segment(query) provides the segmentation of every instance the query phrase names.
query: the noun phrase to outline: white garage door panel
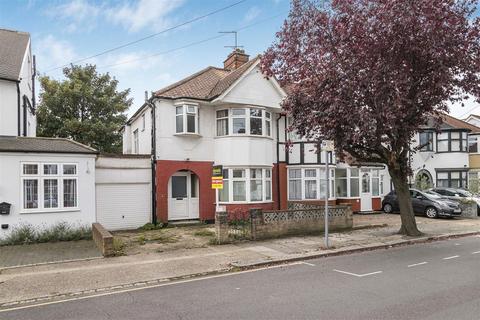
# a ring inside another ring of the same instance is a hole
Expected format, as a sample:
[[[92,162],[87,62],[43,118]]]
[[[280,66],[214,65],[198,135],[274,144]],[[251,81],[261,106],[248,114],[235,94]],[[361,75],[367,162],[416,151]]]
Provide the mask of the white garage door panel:
[[[150,184],[142,184],[96,184],[97,221],[103,225],[108,230],[115,230],[134,229],[142,226],[151,221],[151,193]]]

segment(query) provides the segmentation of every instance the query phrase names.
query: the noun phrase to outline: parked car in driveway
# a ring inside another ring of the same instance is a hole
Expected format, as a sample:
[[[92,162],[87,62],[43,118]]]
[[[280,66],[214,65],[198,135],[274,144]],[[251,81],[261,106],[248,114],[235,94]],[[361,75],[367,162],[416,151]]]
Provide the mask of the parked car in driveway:
[[[470,192],[466,190],[454,188],[448,188],[437,187],[435,188],[429,189],[447,199],[455,201],[467,200],[474,201],[477,205],[477,213],[479,213],[480,211],[480,197],[474,195]]]
[[[414,213],[420,215],[425,215],[430,218],[445,217],[451,217],[460,216],[461,212],[461,208],[457,202],[442,198],[441,196],[430,193],[423,192],[415,189],[410,189],[410,196],[411,196]],[[382,207],[384,212],[388,213],[399,212],[399,205],[396,193],[394,190],[385,196],[382,202]]]

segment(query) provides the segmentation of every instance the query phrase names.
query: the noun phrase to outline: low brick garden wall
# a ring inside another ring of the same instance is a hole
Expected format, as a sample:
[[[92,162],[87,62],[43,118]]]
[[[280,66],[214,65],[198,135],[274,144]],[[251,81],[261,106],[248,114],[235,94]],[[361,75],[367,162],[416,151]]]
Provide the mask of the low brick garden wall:
[[[92,226],[92,233],[93,239],[97,247],[100,251],[104,257],[114,256],[113,238],[112,234],[105,229],[100,223],[93,223]]]
[[[243,224],[243,228],[248,229],[249,232],[244,232],[244,239],[257,240],[282,237],[292,235],[302,235],[323,233],[324,229],[324,206],[311,206],[285,210],[273,210],[251,209],[249,219]],[[353,228],[353,220],[351,206],[344,206],[333,206],[329,208],[329,230],[333,231]],[[232,225],[229,221],[227,212],[218,212],[216,215],[216,239],[219,244],[231,242],[234,239],[238,239],[238,224]]]

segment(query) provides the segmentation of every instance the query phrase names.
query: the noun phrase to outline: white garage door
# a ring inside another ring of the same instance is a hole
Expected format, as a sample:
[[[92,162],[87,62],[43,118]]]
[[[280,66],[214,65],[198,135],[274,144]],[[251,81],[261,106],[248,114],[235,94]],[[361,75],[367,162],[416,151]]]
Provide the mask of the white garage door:
[[[151,193],[150,184],[136,183],[130,183],[126,184],[97,184],[96,189],[97,221],[103,225],[108,230],[121,230],[138,228],[151,221]]]

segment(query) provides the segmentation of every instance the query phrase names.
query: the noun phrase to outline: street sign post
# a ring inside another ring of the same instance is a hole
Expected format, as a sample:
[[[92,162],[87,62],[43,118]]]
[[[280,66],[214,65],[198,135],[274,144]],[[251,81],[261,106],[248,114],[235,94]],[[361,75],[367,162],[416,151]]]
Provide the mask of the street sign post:
[[[223,189],[223,166],[219,165],[217,165],[212,167],[212,180],[211,185],[212,183],[212,189],[215,189],[216,199],[216,212],[218,212],[220,207],[219,206],[219,189]]]
[[[325,223],[324,230],[325,237],[324,242],[325,242],[325,246],[328,250],[329,246],[329,236],[328,231],[329,233],[329,228],[328,213],[329,213],[328,202],[330,190],[330,182],[329,161],[328,156],[329,152],[333,152],[334,150],[334,142],[331,140],[323,140],[321,143],[321,151],[324,151],[325,155],[326,169],[326,182],[327,182],[325,202],[325,208],[324,219]]]

